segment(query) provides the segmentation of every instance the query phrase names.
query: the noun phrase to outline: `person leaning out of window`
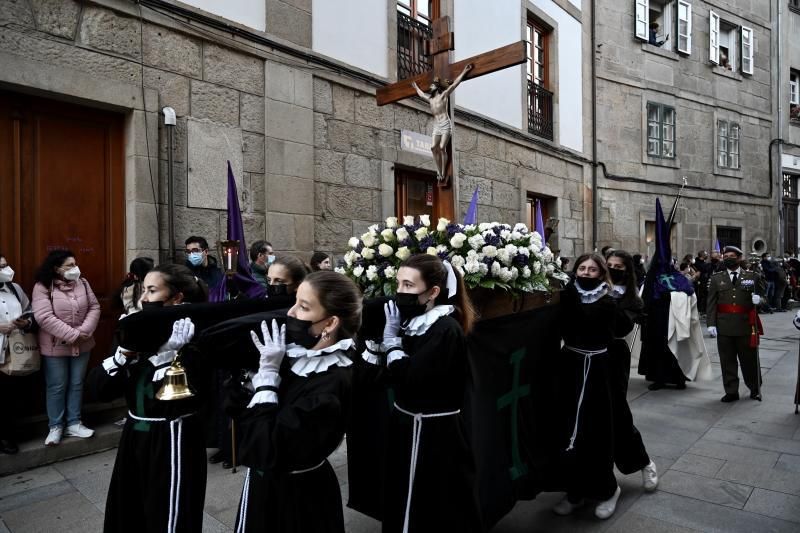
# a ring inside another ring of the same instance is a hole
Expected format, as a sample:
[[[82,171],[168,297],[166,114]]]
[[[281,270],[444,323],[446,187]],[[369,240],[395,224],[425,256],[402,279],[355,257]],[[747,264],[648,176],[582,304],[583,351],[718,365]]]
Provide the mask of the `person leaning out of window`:
[[[46,447],[60,444],[62,436],[85,438],[91,437],[95,433],[81,423],[81,412],[83,387],[90,351],[96,345],[93,336],[100,317],[100,305],[87,280],[83,278],[73,253],[67,250],[55,250],[50,252],[36,273],[36,283],[33,290],[32,307],[35,318],[40,327],[38,337],[46,386],[46,405],[49,422],[49,433],[45,441]],[[66,431],[62,428],[66,420]]]
[[[30,331],[34,324],[30,302],[27,296],[19,285],[13,282],[14,272],[4,255],[0,252],[0,364],[4,363],[8,354],[9,346],[8,335],[15,330]],[[0,453],[14,454],[18,452],[18,447],[13,436],[13,417],[14,413],[13,404],[15,379],[0,372]]]

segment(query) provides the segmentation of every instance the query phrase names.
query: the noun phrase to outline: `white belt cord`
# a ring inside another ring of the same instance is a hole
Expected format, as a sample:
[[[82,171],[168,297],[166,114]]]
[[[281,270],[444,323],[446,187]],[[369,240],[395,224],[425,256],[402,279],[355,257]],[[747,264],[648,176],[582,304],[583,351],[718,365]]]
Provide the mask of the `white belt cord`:
[[[421,441],[422,419],[427,418],[442,417],[455,415],[460,413],[460,409],[455,411],[423,414],[410,412],[403,409],[394,402],[394,407],[400,412],[412,417],[413,421],[412,439],[411,456],[409,472],[409,479],[407,500],[404,519],[403,533],[408,533],[410,509],[413,491],[413,486],[420,442]]]
[[[579,426],[579,419],[587,381],[591,366],[591,360],[593,356],[603,354],[607,352],[607,347],[599,350],[586,350],[565,345],[564,348],[575,353],[577,353],[584,356],[584,361],[583,378],[581,390],[578,401],[576,411],[574,428],[566,451],[574,450],[574,443],[576,439]]]
[[[154,422],[169,423],[170,431],[170,498],[169,515],[167,527],[167,533],[174,533],[177,527],[182,473],[182,431],[183,419],[193,415],[194,413],[185,414],[174,419],[160,418],[149,418],[136,416],[129,409],[128,414],[131,419],[146,422]]]
[[[288,472],[293,475],[297,474],[301,474],[313,471],[321,467],[322,467],[325,462],[324,458],[320,463],[314,466],[309,468],[292,471]]]
[[[252,470],[249,467],[244,482],[242,496],[239,511],[239,523],[236,530],[236,533],[245,533],[247,516],[248,511],[250,478]]]

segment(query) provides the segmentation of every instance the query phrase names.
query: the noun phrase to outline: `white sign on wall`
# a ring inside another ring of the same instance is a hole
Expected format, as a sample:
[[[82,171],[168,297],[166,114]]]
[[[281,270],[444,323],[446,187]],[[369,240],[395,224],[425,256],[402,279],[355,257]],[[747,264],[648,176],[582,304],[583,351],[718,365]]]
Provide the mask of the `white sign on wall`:
[[[782,154],[782,168],[788,168],[796,170],[800,170],[800,156],[796,156],[789,154]]]
[[[401,150],[411,152],[425,156],[432,157],[431,149],[433,137],[408,130],[401,130]]]

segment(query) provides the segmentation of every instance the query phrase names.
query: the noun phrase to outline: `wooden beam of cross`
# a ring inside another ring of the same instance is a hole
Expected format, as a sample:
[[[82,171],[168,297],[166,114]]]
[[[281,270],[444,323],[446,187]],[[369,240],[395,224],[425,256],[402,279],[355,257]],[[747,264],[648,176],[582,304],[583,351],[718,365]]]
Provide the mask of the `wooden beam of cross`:
[[[418,95],[412,84],[416,83],[424,92],[433,83],[434,79],[450,81],[455,79],[467,65],[472,65],[472,69],[464,76],[463,80],[472,79],[527,62],[527,50],[525,40],[467,58],[455,63],[450,63],[450,53],[454,48],[454,35],[450,30],[450,19],[446,16],[434,20],[432,25],[433,33],[432,39],[426,41],[426,54],[433,57],[433,69],[411,78],[405,79],[378,89],[376,96],[377,104],[380,106]],[[449,186],[452,176],[452,134],[446,148],[447,163],[443,181],[439,183],[440,187],[448,189],[448,193],[440,195],[440,200],[451,204],[440,206],[440,212],[452,215],[454,210],[452,190]]]

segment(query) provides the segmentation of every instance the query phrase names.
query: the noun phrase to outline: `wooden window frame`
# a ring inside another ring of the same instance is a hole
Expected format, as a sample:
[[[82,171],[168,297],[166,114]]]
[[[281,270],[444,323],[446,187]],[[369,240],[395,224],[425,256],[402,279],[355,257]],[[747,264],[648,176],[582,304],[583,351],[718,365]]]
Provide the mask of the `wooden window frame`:
[[[687,55],[691,55],[692,43],[692,6],[690,2],[683,0],[678,0],[677,4],[676,21],[676,48],[677,52]],[[681,34],[681,22],[686,22],[686,30],[685,34]],[[685,18],[681,18],[681,10],[682,6],[686,12]],[[685,47],[681,47],[681,39],[685,39],[686,43]]]
[[[635,37],[644,41],[649,42],[649,0],[634,0],[634,33]]]
[[[550,82],[550,62],[549,58],[550,50],[550,37],[553,30],[533,17],[528,17],[526,25],[527,60],[526,61],[526,76],[528,80],[539,86],[549,90]],[[536,32],[540,33],[542,40],[541,49],[543,60],[541,64],[543,74],[541,79],[541,83],[537,83],[537,79],[535,76],[535,66],[537,63],[535,59],[535,52],[539,49],[535,46],[534,42]]]
[[[649,101],[646,106],[647,120],[647,153],[649,157],[656,157],[664,159],[676,159],[676,113],[674,107]],[[652,108],[657,110],[658,137],[650,137],[650,111]],[[658,153],[653,153],[650,149],[650,140],[656,140],[658,148]],[[671,139],[666,139],[664,133],[667,126],[671,126],[672,130]],[[672,147],[672,151],[671,155],[664,155],[666,143],[671,143]],[[672,113],[672,123],[670,124],[665,121],[668,110]]]
[[[717,120],[717,167],[724,169],[738,170],[741,169],[741,125],[737,122],[721,119]],[[736,160],[736,164],[731,164],[735,155]],[[735,143],[736,150],[732,149]],[[723,135],[723,124],[725,128]],[[722,158],[724,155],[724,163]]]
[[[789,101],[790,105],[800,105],[800,71],[790,69],[790,76]]]
[[[739,36],[741,71],[742,74],[752,75],[754,71],[754,34],[752,28],[740,26]],[[747,44],[745,44],[745,35],[747,35]]]
[[[429,26],[431,26],[433,20],[440,17],[440,0],[396,0],[396,9],[401,10],[408,10],[408,15],[417,21],[425,23]],[[419,13],[418,6],[419,2],[428,2],[429,7],[427,16]]]

